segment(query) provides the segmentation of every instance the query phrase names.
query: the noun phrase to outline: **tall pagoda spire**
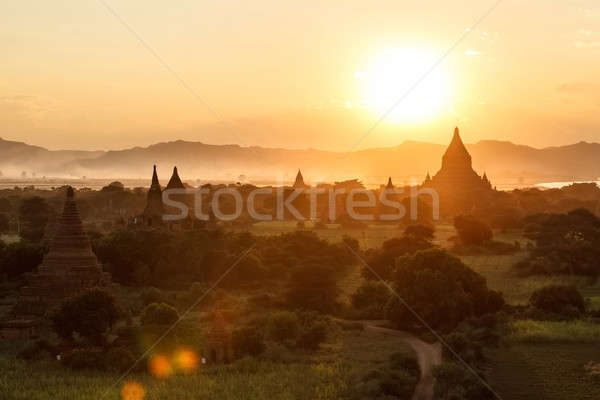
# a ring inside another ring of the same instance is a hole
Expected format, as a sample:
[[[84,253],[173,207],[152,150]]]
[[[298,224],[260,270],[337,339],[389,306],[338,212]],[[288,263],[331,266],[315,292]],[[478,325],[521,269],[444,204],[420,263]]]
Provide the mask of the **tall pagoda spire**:
[[[178,174],[178,171],[176,166],[175,166],[171,177],[166,187],[166,189],[181,189],[185,188],[185,187],[180,178]]]
[[[451,142],[442,158],[442,168],[449,167],[454,167],[471,168],[471,157],[462,140],[460,136],[459,129],[457,126],[454,131],[454,134]]]
[[[154,165],[153,170],[152,182],[147,195],[147,203],[142,215],[152,225],[157,224],[162,219],[163,213],[162,190],[158,179],[156,165]]]
[[[295,182],[293,186],[295,188],[305,188],[306,186],[305,182],[304,184],[303,176],[300,170],[301,169],[299,169],[295,179]]]
[[[394,185],[393,185],[391,177],[389,177],[388,180],[386,187],[386,189],[394,189]]]

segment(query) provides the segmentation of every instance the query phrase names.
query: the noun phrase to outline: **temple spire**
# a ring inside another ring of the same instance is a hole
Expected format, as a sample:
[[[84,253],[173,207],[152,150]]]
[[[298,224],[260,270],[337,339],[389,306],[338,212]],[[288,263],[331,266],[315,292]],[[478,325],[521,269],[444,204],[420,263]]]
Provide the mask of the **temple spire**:
[[[178,171],[176,165],[173,170],[173,173],[168,183],[166,188],[168,189],[172,189],[176,188],[178,189],[185,188],[178,174]]]
[[[152,186],[159,185],[158,177],[157,174],[156,165],[153,166],[153,171],[152,182],[151,184]]]
[[[303,176],[300,169],[299,169],[295,179],[295,182],[293,186],[295,188],[302,188],[306,187],[305,182],[304,184]]]
[[[394,187],[394,185],[393,185],[391,177],[389,177],[388,180],[386,187],[388,189],[393,189]]]

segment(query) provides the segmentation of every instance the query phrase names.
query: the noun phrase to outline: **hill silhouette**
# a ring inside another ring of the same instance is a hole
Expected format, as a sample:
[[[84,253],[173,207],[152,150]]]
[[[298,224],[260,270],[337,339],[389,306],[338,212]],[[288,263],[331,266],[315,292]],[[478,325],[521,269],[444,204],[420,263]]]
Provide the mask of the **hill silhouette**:
[[[292,181],[299,167],[309,182],[338,180],[357,177],[366,181],[386,183],[388,176],[403,177],[408,181],[410,176],[420,183],[428,171],[434,174],[439,168],[446,145],[422,142],[408,141],[394,147],[365,149],[348,153],[317,150],[313,149],[295,150],[278,148],[244,147],[237,145],[215,145],[181,140],[159,143],[146,147],[137,147],[115,151],[81,151],[61,150],[55,151],[19,142],[0,139],[0,170],[6,176],[19,176],[21,171],[34,172],[39,176],[117,178],[150,178],[152,164],[159,164],[159,173],[167,174],[173,165],[179,166],[183,179],[212,179],[235,180],[242,174],[254,181],[283,179]],[[529,181],[570,180],[596,179],[600,174],[600,144],[583,142],[572,145],[539,149],[502,141],[486,140],[465,145],[472,156],[475,170],[481,173],[485,170],[493,183],[501,180],[525,178]]]

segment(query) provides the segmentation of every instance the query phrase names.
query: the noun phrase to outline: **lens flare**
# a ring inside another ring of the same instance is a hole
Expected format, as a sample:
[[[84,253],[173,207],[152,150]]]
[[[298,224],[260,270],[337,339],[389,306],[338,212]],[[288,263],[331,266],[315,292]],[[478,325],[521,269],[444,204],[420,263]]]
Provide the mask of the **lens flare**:
[[[185,373],[190,373],[196,370],[199,363],[199,359],[197,354],[193,350],[185,349],[181,349],[175,354],[174,361],[177,368]]]
[[[134,381],[127,382],[122,386],[121,393],[121,400],[143,400],[145,397],[145,390],[142,385]]]
[[[168,358],[164,356],[159,355],[151,358],[149,364],[149,369],[151,374],[159,379],[163,379],[168,377],[172,374],[173,370],[171,363]]]

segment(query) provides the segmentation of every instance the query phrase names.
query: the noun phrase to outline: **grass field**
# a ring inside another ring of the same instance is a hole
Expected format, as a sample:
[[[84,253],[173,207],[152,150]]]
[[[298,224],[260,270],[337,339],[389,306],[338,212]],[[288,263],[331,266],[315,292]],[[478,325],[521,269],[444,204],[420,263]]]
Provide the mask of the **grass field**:
[[[509,335],[507,339],[511,342],[530,343],[596,343],[600,346],[600,324],[581,320],[556,322],[549,321],[517,320],[512,322]],[[600,355],[600,350],[598,350],[598,354]]]
[[[587,375],[584,369],[586,363],[600,360],[600,352],[598,344],[554,344],[523,344],[495,350],[490,354],[492,361],[492,368],[490,373],[492,385],[504,399],[517,400],[529,400],[533,399],[548,400],[596,400],[600,398],[600,384]]]
[[[414,352],[401,339],[366,331],[339,331],[330,342],[323,345],[320,351],[311,355],[295,355],[288,363],[277,363],[261,360],[243,359],[229,366],[200,370],[187,375],[174,375],[162,380],[145,373],[134,373],[118,383],[119,375],[94,371],[72,371],[62,367],[58,362],[51,360],[26,362],[15,358],[16,347],[4,342],[0,351],[0,399],[5,400],[76,400],[121,399],[120,392],[126,382],[135,382],[145,390],[145,400],[230,399],[337,399],[346,397],[353,383],[367,372],[380,366],[387,361],[391,354],[399,352],[414,357]],[[142,400],[135,397],[125,400]]]

